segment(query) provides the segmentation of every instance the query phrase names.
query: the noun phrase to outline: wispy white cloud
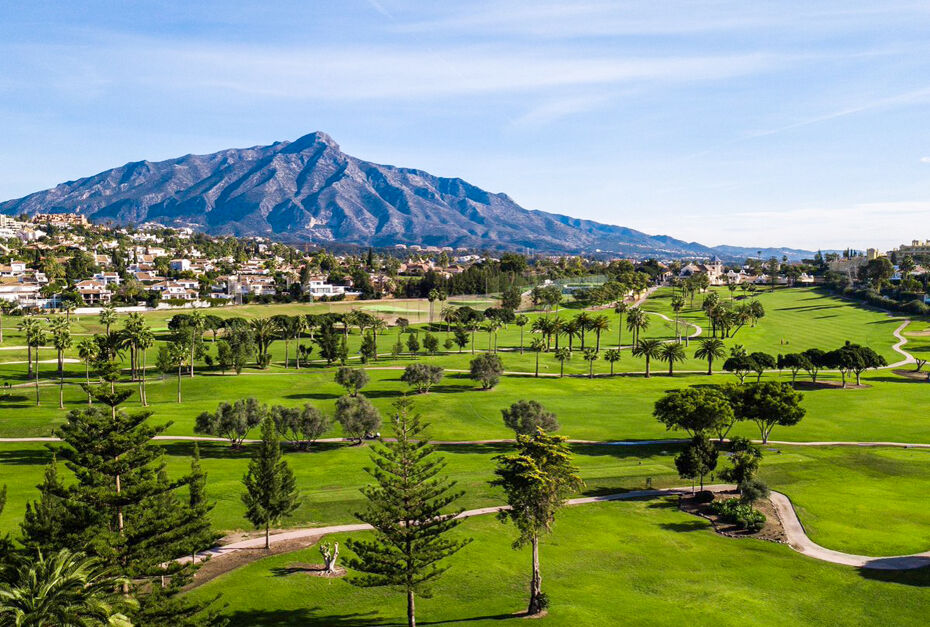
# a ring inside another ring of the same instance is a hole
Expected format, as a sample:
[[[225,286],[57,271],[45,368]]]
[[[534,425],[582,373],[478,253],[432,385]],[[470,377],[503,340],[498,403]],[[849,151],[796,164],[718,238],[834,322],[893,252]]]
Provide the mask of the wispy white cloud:
[[[610,99],[606,96],[598,95],[560,98],[547,100],[531,108],[512,122],[511,127],[518,129],[533,129],[542,127],[571,116],[589,112],[603,106]]]
[[[925,156],[920,158],[920,162],[923,163],[930,163],[930,156]]]
[[[748,132],[748,137],[758,137],[775,134],[852,115],[873,111],[917,104],[925,104],[930,102],[930,87],[900,93],[892,96],[871,99],[855,104],[779,127],[756,131]]]
[[[516,93],[538,90],[641,83],[689,83],[719,80],[765,72],[799,61],[797,56],[760,53],[721,55],[667,55],[587,54],[566,49],[535,50],[520,46],[451,46],[443,48],[441,55],[398,46],[286,47],[208,44],[125,37],[102,41],[90,51],[83,49],[79,68],[72,47],[42,45],[24,57],[48,85],[60,85],[65,92],[74,82],[67,77],[86,71],[88,64],[104,75],[121,94],[132,88],[190,92],[202,97],[215,90],[267,98],[317,100],[415,99],[486,93]]]

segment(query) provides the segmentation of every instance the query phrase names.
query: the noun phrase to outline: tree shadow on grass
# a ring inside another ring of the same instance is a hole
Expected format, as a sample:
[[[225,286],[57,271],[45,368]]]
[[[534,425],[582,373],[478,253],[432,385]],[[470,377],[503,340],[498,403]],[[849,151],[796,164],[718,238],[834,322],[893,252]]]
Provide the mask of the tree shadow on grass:
[[[341,395],[332,393],[306,392],[298,393],[284,395],[285,398],[292,399],[297,399],[304,400],[308,399],[319,400],[330,400],[338,398]]]
[[[464,623],[475,621],[509,620],[524,618],[524,614],[520,612],[515,613],[478,616],[463,618],[438,621],[417,621],[417,625],[434,625],[441,624]]]
[[[705,520],[690,520],[671,523],[661,523],[659,526],[663,529],[678,532],[689,532],[705,530],[708,526]]]
[[[882,559],[874,560],[868,564],[880,566],[877,568],[859,568],[858,572],[863,578],[878,581],[916,587],[930,587],[930,557],[915,557],[910,559],[925,562],[925,566],[906,570],[889,570],[881,568]]]
[[[513,452],[515,446],[511,443],[504,442],[500,443],[493,443],[481,444],[477,443],[471,444],[462,444],[448,445],[439,444],[435,445],[436,450],[444,454],[452,453],[457,454],[490,455],[496,455]]]
[[[4,450],[0,451],[0,465],[21,465],[25,466],[34,465],[45,465],[51,461],[52,454],[50,450],[44,449],[19,449],[15,450]]]
[[[234,612],[229,616],[231,625],[247,627],[255,626],[306,625],[334,627],[349,626],[392,625],[401,625],[406,623],[388,621],[378,616],[375,612],[338,614],[324,612],[321,607],[290,610],[277,609],[269,610],[251,610]]]
[[[251,459],[254,450],[248,443],[237,449],[226,442],[202,442],[197,442],[201,457],[205,459]],[[306,449],[298,449],[285,440],[282,444],[282,450],[289,454],[310,454],[344,448],[353,444],[349,442],[321,442],[315,443]],[[193,455],[194,441],[177,441],[171,442],[163,441],[158,443],[169,456],[189,457]],[[255,432],[249,436],[257,437]]]

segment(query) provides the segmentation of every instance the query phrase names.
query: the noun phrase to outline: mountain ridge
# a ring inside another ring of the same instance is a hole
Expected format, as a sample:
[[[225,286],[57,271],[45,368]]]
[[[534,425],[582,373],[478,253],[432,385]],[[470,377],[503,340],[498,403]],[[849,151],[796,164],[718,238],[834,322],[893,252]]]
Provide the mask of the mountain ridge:
[[[435,176],[423,170],[372,163],[344,153],[333,138],[319,130],[296,139],[200,155],[190,154],[162,161],[138,160],[16,199],[0,202],[0,214],[82,212],[93,221],[111,220],[121,224],[153,221],[172,226],[189,226],[213,235],[264,236],[294,243],[308,242],[376,246],[412,244],[558,253],[607,252],[638,257],[739,257],[762,250],[769,254],[797,258],[810,252],[785,248],[714,247],[561,214],[523,208],[504,193],[491,193],[462,179]]]

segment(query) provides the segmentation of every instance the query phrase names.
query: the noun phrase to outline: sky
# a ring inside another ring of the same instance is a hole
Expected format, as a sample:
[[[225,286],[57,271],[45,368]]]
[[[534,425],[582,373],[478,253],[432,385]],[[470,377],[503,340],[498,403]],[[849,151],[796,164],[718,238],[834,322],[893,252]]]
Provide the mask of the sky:
[[[930,237],[930,8],[929,2],[656,0],[619,2],[338,0],[267,1],[33,1],[0,4],[0,200],[14,198],[135,160],[154,160],[289,140],[320,129],[331,135],[347,153],[371,161],[422,169],[441,176],[459,177],[490,191],[506,193],[524,207],[597,220],[711,245],[883,248]]]

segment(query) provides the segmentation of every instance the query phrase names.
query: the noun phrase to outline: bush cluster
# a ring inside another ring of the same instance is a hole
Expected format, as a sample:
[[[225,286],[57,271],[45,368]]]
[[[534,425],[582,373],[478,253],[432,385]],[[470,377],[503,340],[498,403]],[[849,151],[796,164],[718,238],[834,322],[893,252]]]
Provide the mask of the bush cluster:
[[[766,516],[748,504],[743,503],[738,499],[733,498],[723,501],[719,501],[712,503],[711,508],[713,512],[717,514],[725,521],[736,525],[741,529],[745,529],[753,533],[757,532],[762,529],[766,520]]]

